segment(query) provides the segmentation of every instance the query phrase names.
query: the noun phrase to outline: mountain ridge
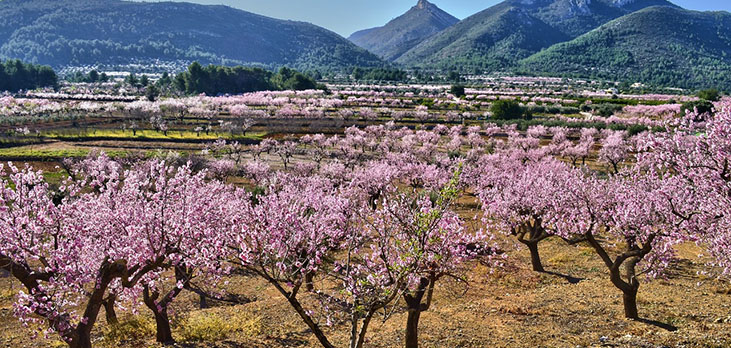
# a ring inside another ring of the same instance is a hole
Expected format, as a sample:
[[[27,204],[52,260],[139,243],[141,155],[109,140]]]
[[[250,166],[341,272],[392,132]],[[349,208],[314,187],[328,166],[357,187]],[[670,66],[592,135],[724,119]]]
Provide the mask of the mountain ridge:
[[[560,42],[565,42],[591,30],[602,24],[632,12],[637,8],[641,8],[659,5],[673,7],[677,6],[665,0],[635,0],[631,1],[603,0],[506,0],[471,16],[425,40],[399,57],[396,62],[407,66],[441,68],[453,68],[495,71],[510,68],[516,65],[518,61]]]
[[[694,11],[676,8],[654,6],[637,11],[609,22],[571,41],[558,44],[521,61],[519,70],[525,73],[563,75],[628,81],[685,88],[700,88],[715,87],[731,91],[731,22],[731,13],[724,11]]]
[[[309,23],[276,19],[221,5],[203,5],[180,2],[131,2],[115,0],[34,0],[28,1],[6,0],[0,3],[0,59],[16,58],[31,62],[46,64],[56,67],[101,64],[123,64],[162,61],[197,61],[214,64],[237,65],[291,66],[302,70],[319,69],[345,70],[352,66],[381,66],[385,63],[374,55],[355,45],[333,32]]]
[[[411,48],[415,46],[425,39],[457,23],[459,20],[426,0],[419,0],[417,4],[411,8],[405,13],[393,19],[383,26],[358,31],[349,36],[348,40],[363,48],[368,50],[385,59],[391,61],[395,60]]]

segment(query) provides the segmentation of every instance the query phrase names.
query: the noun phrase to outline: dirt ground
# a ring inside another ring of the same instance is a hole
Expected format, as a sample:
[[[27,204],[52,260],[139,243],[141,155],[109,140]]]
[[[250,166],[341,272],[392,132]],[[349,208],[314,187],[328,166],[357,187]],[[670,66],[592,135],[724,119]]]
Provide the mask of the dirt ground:
[[[731,347],[731,295],[727,292],[731,286],[699,275],[708,266],[697,255],[702,251],[694,245],[682,246],[678,258],[666,278],[643,283],[638,297],[642,321],[628,321],[623,318],[620,292],[608,281],[608,274],[591,249],[583,246],[569,247],[559,239],[546,241],[542,249],[545,264],[550,273],[541,274],[530,271],[528,253],[522,249],[511,253],[503,268],[491,271],[482,265],[473,265],[468,284],[445,282],[438,284],[432,309],[422,314],[420,325],[421,347],[727,347]],[[253,299],[251,303],[234,306],[223,306],[201,312],[196,309],[196,297],[188,293],[176,302],[176,312],[181,314],[175,321],[175,334],[181,342],[191,334],[185,332],[185,317],[198,314],[222,318],[221,322],[197,328],[206,331],[228,332],[223,336],[210,340],[182,342],[181,347],[316,347],[317,342],[281,295],[261,280],[238,276],[227,287],[229,291]],[[0,347],[35,347],[64,346],[53,337],[47,340],[29,340],[33,330],[22,327],[12,315],[12,296],[20,285],[4,277],[0,282]],[[406,313],[397,313],[385,323],[379,320],[372,322],[367,347],[401,347]],[[133,328],[117,341],[101,338],[107,330],[103,317],[95,333],[98,347],[155,347],[151,323],[145,328]],[[347,326],[337,325],[327,330],[335,346],[347,346]],[[123,320],[146,318],[147,313],[143,309],[137,317],[123,316]],[[245,320],[248,330],[237,326]]]

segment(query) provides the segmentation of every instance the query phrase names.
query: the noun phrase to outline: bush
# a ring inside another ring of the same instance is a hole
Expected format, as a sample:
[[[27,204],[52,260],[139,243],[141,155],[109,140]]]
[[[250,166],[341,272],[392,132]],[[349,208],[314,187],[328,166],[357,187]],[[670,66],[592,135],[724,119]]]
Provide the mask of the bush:
[[[118,345],[122,343],[137,342],[144,341],[156,335],[156,328],[155,323],[151,318],[144,316],[135,316],[123,321],[116,325],[112,325],[107,327],[104,333],[104,340]]]
[[[16,294],[14,290],[7,288],[9,289],[4,289],[0,290],[0,300],[4,301],[6,300],[10,300],[14,298]],[[0,273],[2,272],[1,270]]]
[[[498,100],[491,105],[490,110],[493,118],[503,120],[511,120],[524,118],[525,110],[517,101],[509,100]]]
[[[551,105],[547,106],[543,105],[535,105],[527,108],[528,111],[533,113],[558,114],[575,114],[579,113],[579,108],[575,107],[555,106]]]
[[[697,96],[701,99],[709,101],[718,101],[719,99],[719,91],[715,89],[706,89],[708,90],[703,90],[699,92],[698,92]]]
[[[629,125],[626,130],[627,130],[629,136],[631,137],[646,131],[650,130],[647,126],[636,124],[632,124],[634,125]]]
[[[713,110],[714,106],[710,101],[704,100],[695,101],[687,102],[682,105],[681,110],[686,114],[695,110],[697,110],[699,114],[711,114]]]
[[[225,307],[194,312],[189,314],[180,324],[181,336],[186,341],[210,342],[222,340],[237,332],[246,336],[255,336],[261,333],[261,324],[258,318],[253,318],[244,312],[238,311],[231,313],[227,313],[223,311]]]
[[[450,93],[454,95],[455,97],[460,98],[465,96],[466,95],[465,91],[465,87],[461,85],[452,85],[450,89]]]
[[[613,115],[617,112],[621,111],[623,108],[623,106],[618,104],[604,103],[602,104],[595,104],[592,108],[594,112],[600,116],[604,117],[608,117]]]

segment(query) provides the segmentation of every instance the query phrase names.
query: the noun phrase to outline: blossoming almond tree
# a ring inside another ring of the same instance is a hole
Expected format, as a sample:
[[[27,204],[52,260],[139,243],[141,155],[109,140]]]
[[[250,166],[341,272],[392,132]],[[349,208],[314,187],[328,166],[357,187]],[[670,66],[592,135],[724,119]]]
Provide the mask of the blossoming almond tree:
[[[466,272],[465,262],[478,258],[493,256],[496,249],[487,247],[487,237],[481,233],[470,233],[465,231],[463,222],[451,208],[462,190],[459,186],[461,170],[458,170],[452,179],[439,190],[435,197],[430,197],[422,193],[417,195],[400,193],[393,191],[383,199],[382,206],[363,222],[368,234],[372,236],[371,253],[366,259],[366,266],[381,277],[388,279],[388,283],[397,284],[397,289],[403,299],[408,314],[405,331],[405,347],[410,348],[418,348],[418,330],[421,313],[430,309],[436,283],[446,276],[462,280]]]
[[[609,270],[610,280],[623,294],[624,315],[630,319],[639,319],[637,299],[641,276],[656,277],[665,270],[673,256],[673,246],[684,240],[684,236],[678,231],[676,220],[670,213],[669,206],[663,198],[664,182],[655,176],[632,169],[606,179],[576,175],[569,185],[562,187],[565,191],[556,196],[561,207],[549,221],[556,227],[556,233],[565,238],[581,237],[590,245]],[[613,255],[609,247],[615,245],[620,249]]]
[[[529,249],[533,271],[545,272],[539,252],[539,243],[555,235],[552,227],[547,219],[561,206],[556,205],[559,200],[558,196],[563,185],[571,185],[572,169],[566,164],[551,157],[535,162],[522,163],[522,161],[501,156],[493,156],[485,162],[490,163],[482,169],[483,175],[479,176],[477,186],[478,193],[489,228],[505,231],[514,236]]]
[[[300,296],[313,274],[319,273],[333,251],[337,249],[347,230],[344,227],[346,220],[344,215],[347,210],[348,202],[338,196],[327,181],[316,177],[304,178],[287,176],[278,184],[271,184],[266,194],[257,197],[256,202],[243,198],[238,201],[240,211],[239,230],[229,235],[231,246],[237,252],[234,263],[264,279],[277,289],[287,300],[292,307],[303,320],[324,347],[333,347],[320,326],[308,310],[303,307]]]
[[[720,102],[716,112],[707,123],[697,123],[693,122],[702,118],[690,112],[683,121],[668,124],[668,132],[654,136],[645,143],[645,151],[638,158],[639,164],[655,169],[659,175],[670,178],[675,183],[664,192],[664,197],[670,205],[673,215],[681,221],[681,225],[691,235],[699,237],[699,241],[707,246],[717,265],[721,268],[720,277],[731,277],[731,214],[731,194],[729,188],[731,181],[731,102]]]
[[[124,288],[134,287],[144,276],[158,268],[164,259],[156,257],[134,257],[141,254],[134,246],[140,236],[133,231],[99,229],[84,223],[95,217],[96,210],[94,206],[88,206],[89,210],[79,209],[67,199],[59,206],[54,205],[52,194],[41,173],[28,168],[20,170],[11,164],[2,169],[0,222],[2,233],[0,240],[0,266],[23,284],[26,292],[21,293],[15,305],[15,313],[25,323],[45,321],[48,327],[46,333],[57,332],[70,347],[91,348],[91,331],[105,302],[108,290],[116,281]],[[81,308],[84,313],[76,313],[77,306]],[[95,218],[99,228],[104,224]]]
[[[629,145],[626,139],[626,132],[615,131],[613,132],[608,132],[601,143],[602,147],[599,153],[599,160],[607,165],[615,174],[619,173],[621,163],[627,159],[629,150]]]
[[[111,215],[131,217],[125,223],[124,229],[138,229],[144,232],[144,238],[137,242],[138,250],[164,260],[160,267],[143,278],[142,283],[134,290],[142,293],[143,302],[153,314],[156,322],[158,343],[173,343],[168,312],[169,306],[195,276],[215,279],[224,271],[221,257],[217,257],[225,247],[225,242],[219,236],[234,225],[232,217],[234,207],[231,203],[234,195],[232,189],[217,181],[205,181],[205,172],[193,174],[189,166],[175,167],[159,161],[152,161],[139,165],[125,173],[125,181],[116,189],[109,190],[95,198],[101,202],[91,202],[99,209],[109,208],[99,212],[98,216],[114,221]],[[167,291],[163,290],[168,283],[176,284]]]

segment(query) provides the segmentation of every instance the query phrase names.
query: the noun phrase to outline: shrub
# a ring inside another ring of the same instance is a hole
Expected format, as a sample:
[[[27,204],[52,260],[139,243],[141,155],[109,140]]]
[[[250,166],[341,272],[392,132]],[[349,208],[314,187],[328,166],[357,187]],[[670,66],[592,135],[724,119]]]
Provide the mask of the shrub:
[[[629,125],[627,128],[628,135],[631,137],[641,133],[649,130],[650,129],[646,126],[637,124],[632,124],[634,125]]]
[[[491,105],[490,110],[493,118],[503,120],[507,120],[520,119],[524,116],[525,112],[524,108],[516,101],[510,100],[498,100]]]
[[[618,104],[605,103],[603,104],[597,104],[593,106],[593,111],[600,116],[606,117],[614,115],[617,112],[621,111],[623,108],[623,106]]]
[[[707,90],[702,90],[696,95],[701,99],[709,101],[718,101],[719,99],[719,91],[715,89],[705,89]]]
[[[257,336],[261,331],[261,324],[258,318],[253,318],[246,313],[239,311],[232,313],[227,313],[223,311],[225,307],[194,312],[189,314],[180,324],[180,331],[182,338],[186,341],[196,341],[203,342],[220,341],[236,333],[242,334],[246,336]]]
[[[116,325],[111,325],[106,328],[104,332],[104,340],[110,343],[117,344],[132,342],[140,342],[155,336],[156,332],[156,327],[154,322],[151,318],[144,316],[135,316],[123,321]]]
[[[10,300],[15,297],[15,293],[17,293],[12,289],[9,288],[5,289],[0,289],[0,300]],[[2,272],[1,270],[0,273]]]
[[[713,110],[714,106],[712,103],[706,100],[700,100],[696,101],[687,102],[682,105],[681,109],[685,113],[692,112],[695,110],[697,110],[699,114],[711,114]]]
[[[450,93],[454,95],[455,97],[460,98],[466,95],[465,91],[465,87],[461,85],[452,85],[450,91]]]

